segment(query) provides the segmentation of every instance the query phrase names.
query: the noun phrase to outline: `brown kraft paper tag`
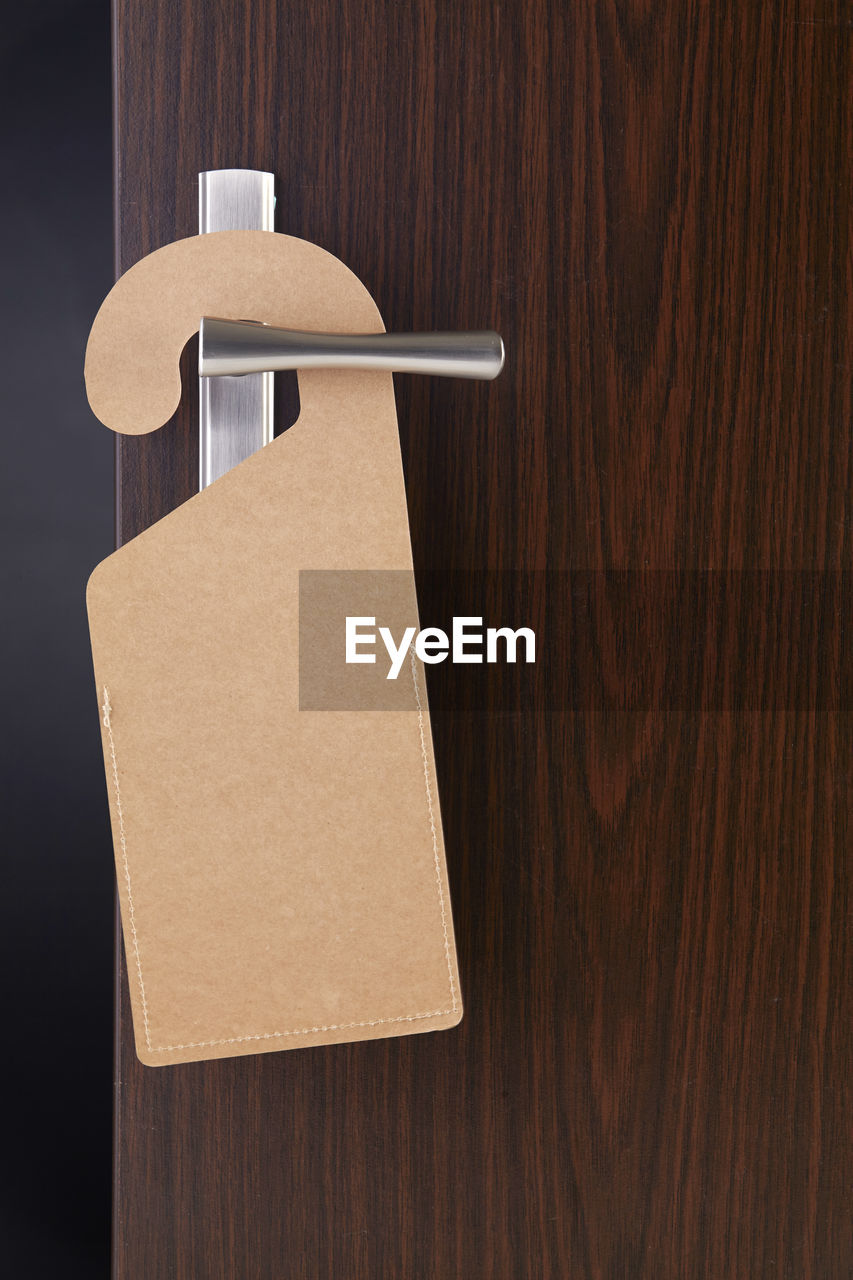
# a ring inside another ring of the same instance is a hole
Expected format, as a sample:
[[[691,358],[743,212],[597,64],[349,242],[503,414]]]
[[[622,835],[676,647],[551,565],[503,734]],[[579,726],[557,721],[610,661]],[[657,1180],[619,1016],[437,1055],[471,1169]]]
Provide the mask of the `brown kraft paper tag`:
[[[144,1064],[158,1065],[434,1030],[458,1023],[462,1009],[424,674],[414,657],[400,677],[411,691],[401,710],[299,710],[299,570],[403,570],[410,576],[412,616],[416,611],[409,532],[391,374],[316,370],[300,375],[301,417],[286,433],[109,557],[93,572],[87,596],[137,1051]],[[364,287],[341,263],[315,246],[274,233],[224,232],[175,243],[143,260],[119,281],[98,314],[87,351],[87,386],[94,411],[116,430],[153,430],[174,410],[179,351],[204,314],[257,319],[289,327],[333,331],[381,331],[381,319]]]

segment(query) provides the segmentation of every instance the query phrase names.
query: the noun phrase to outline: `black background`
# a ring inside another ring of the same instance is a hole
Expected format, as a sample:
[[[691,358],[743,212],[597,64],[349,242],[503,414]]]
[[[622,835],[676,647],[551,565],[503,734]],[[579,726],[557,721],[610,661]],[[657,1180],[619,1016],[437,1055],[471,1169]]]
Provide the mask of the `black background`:
[[[113,547],[113,443],[87,407],[82,378],[84,348],[91,319],[112,282],[110,11],[104,0],[41,0],[38,5],[5,8],[0,36],[2,279],[2,528],[3,818],[4,867],[0,929],[5,1076],[2,1158],[2,1269],[5,1276],[90,1277],[108,1274],[109,1244],[112,1017],[113,876],[96,701],[89,656],[84,597],[87,574]]]

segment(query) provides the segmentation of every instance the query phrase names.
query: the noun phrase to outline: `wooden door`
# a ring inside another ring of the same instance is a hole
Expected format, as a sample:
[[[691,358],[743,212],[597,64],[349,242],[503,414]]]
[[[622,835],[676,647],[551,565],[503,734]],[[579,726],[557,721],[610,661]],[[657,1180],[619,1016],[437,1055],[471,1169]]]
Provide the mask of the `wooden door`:
[[[466,1012],[453,1032],[150,1070],[135,1060],[121,954],[116,1081],[115,1274],[125,1280],[278,1280],[282,1278],[489,1280],[839,1279],[851,1273],[849,843],[851,534],[849,169],[851,69],[850,11],[838,0],[766,0],[765,4],[434,0],[241,0],[115,0],[116,270],[196,228],[197,172],[236,165],[276,172],[279,229],[315,241],[344,260],[371,289],[391,330],[496,326],[507,340],[508,369],[494,386],[398,378],[397,395],[415,558],[432,613],[452,611],[455,575],[484,572],[501,622],[540,628],[540,659],[526,684],[487,679],[468,703],[433,678],[433,719]],[[183,409],[162,433],[119,443],[118,539],[128,540],[196,490],[196,410],[191,376]]]

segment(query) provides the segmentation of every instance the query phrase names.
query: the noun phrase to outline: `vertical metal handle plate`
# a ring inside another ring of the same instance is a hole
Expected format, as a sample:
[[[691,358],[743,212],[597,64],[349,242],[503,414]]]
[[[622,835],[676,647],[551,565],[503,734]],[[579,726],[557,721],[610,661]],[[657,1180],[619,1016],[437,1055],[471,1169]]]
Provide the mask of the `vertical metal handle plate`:
[[[206,486],[271,441],[273,434],[273,373],[260,373],[239,377],[203,378],[199,380],[200,426],[200,489]],[[252,170],[226,169],[203,172],[199,175],[199,229],[201,234],[224,230],[274,230],[274,178],[272,174]]]

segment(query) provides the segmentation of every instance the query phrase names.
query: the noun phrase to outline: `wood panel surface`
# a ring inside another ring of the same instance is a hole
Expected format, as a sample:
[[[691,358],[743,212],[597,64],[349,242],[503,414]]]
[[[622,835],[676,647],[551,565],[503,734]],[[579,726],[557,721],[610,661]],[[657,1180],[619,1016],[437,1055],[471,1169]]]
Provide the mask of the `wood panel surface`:
[[[117,270],[196,227],[197,171],[243,165],[277,173],[279,229],[314,240],[346,261],[374,293],[389,329],[496,326],[507,340],[508,369],[495,385],[398,378],[398,405],[423,616],[453,612],[460,576],[472,575],[500,622],[540,628],[540,660],[533,671],[478,679],[432,669],[433,718],[466,1016],[453,1032],[153,1070],[135,1060],[125,980],[120,969],[117,1070],[115,1274],[123,1280],[449,1279],[840,1280],[852,1273],[850,831],[851,377],[850,297],[851,11],[838,0],[699,3],[695,0],[531,0],[527,3],[249,0],[229,6],[190,0],[115,0]],[[184,408],[161,434],[122,442],[118,452],[119,539],[128,539],[195,491],[195,408],[191,376]]]

